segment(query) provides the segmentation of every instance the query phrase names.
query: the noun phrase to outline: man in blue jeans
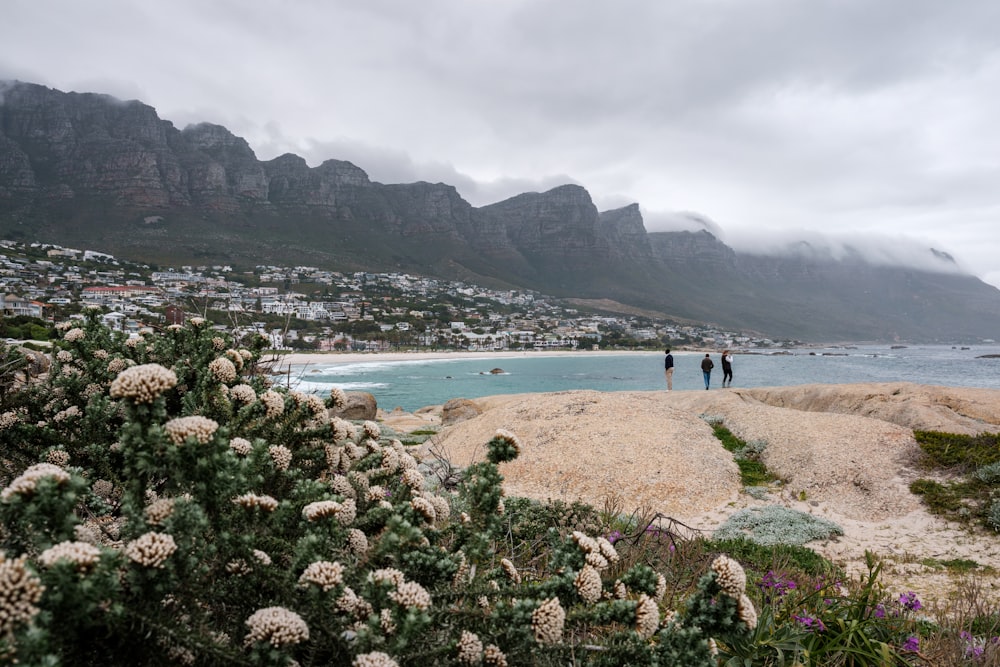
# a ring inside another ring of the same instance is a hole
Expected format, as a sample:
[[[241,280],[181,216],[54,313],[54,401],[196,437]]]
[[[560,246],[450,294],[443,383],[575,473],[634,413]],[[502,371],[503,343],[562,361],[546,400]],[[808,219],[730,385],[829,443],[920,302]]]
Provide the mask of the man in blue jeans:
[[[714,367],[714,364],[710,358],[710,356],[707,352],[701,363],[701,368],[703,372],[705,385],[705,389],[708,390],[710,385],[710,380],[711,372]]]

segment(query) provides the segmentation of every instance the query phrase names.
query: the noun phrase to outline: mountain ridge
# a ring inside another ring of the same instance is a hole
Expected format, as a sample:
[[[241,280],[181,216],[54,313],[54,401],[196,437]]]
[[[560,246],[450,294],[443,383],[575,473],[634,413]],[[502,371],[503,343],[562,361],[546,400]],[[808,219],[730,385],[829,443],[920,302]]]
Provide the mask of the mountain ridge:
[[[399,270],[498,285],[528,288],[562,297],[609,300],[678,317],[806,340],[896,340],[942,342],[994,337],[1000,325],[1000,291],[969,275],[872,264],[858,253],[835,257],[829,251],[804,244],[793,256],[757,255],[735,251],[709,231],[647,232],[638,204],[599,212],[586,189],[570,183],[542,193],[525,193],[481,207],[471,206],[451,184],[437,183],[381,184],[354,163],[330,158],[314,168],[292,153],[261,162],[247,142],[220,125],[201,123],[178,129],[139,100],[123,101],[96,93],[67,93],[29,83],[0,83],[0,237],[88,245],[129,258],[162,263],[307,264],[347,270]],[[928,248],[927,257],[943,268],[955,265],[950,255]]]

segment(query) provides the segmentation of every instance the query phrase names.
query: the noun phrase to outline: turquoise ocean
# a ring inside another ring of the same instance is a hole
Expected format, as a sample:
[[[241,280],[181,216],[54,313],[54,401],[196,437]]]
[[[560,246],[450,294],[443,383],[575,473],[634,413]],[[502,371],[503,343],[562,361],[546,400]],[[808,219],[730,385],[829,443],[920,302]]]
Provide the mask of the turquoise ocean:
[[[380,408],[391,410],[398,406],[409,413],[425,406],[442,404],[453,398],[472,398],[500,394],[575,390],[622,391],[665,390],[662,352],[624,352],[620,354],[593,354],[583,351],[563,356],[545,356],[545,352],[526,352],[516,357],[468,358],[461,353],[443,360],[420,359],[417,353],[412,360],[351,363],[325,363],[318,354],[316,362],[290,368],[289,384],[300,391],[325,395],[335,386],[347,391],[365,391],[374,395]],[[777,353],[735,353],[733,387],[787,386],[812,383],[905,382],[1000,389],[1000,358],[981,358],[985,355],[1000,355],[1000,345],[959,347],[945,346],[910,346],[894,349],[889,345],[852,347],[793,349]],[[675,352],[674,390],[704,390],[700,362],[704,353]],[[720,355],[713,352],[712,391],[723,391]]]

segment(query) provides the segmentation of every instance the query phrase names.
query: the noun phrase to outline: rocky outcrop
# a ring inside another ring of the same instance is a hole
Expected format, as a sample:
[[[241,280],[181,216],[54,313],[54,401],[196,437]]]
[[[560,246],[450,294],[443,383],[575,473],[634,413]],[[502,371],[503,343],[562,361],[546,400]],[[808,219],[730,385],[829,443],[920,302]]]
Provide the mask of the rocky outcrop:
[[[346,396],[346,400],[343,407],[331,411],[332,416],[338,417],[349,420],[376,420],[378,413],[377,401],[371,393],[365,392],[345,392]]]
[[[456,398],[448,401],[442,406],[441,423],[444,425],[452,425],[478,416],[482,411],[478,404],[470,399],[460,398]]]

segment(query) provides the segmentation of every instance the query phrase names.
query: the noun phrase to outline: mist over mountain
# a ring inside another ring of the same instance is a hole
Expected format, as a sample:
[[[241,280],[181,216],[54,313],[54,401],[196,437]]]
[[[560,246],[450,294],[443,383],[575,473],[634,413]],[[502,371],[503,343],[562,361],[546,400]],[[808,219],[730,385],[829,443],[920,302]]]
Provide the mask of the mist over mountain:
[[[498,286],[527,288],[562,297],[612,300],[682,318],[784,337],[818,341],[969,341],[995,337],[1000,328],[1000,291],[963,272],[948,254],[898,239],[801,238],[732,240],[708,217],[687,213],[658,216],[646,223],[638,203],[600,212],[585,188],[571,183],[475,207],[447,182],[378,183],[353,162],[330,158],[314,167],[293,153],[259,161],[247,142],[220,125],[201,123],[178,129],[146,104],[90,93],[67,93],[27,83],[0,84],[0,237],[87,247],[146,262],[249,265],[272,263],[319,266],[335,270],[403,271]]]

